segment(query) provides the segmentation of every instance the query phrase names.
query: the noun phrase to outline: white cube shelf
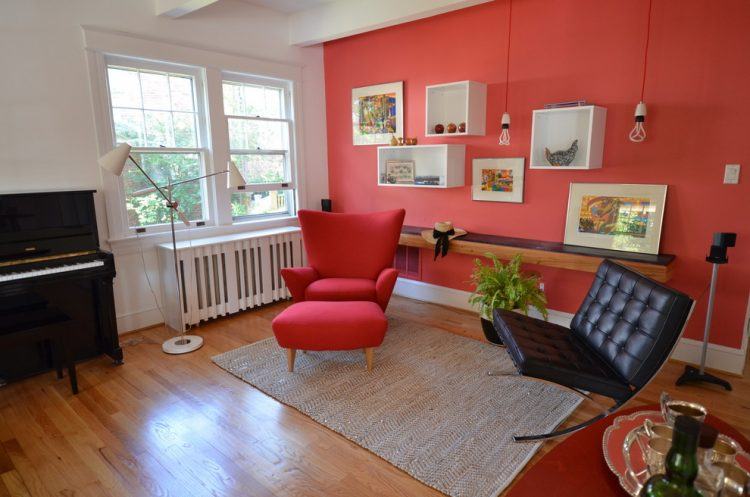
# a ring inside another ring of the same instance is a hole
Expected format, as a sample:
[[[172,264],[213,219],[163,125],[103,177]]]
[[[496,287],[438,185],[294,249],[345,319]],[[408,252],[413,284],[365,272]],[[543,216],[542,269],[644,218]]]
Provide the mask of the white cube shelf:
[[[530,169],[571,170],[593,169],[602,167],[606,114],[606,108],[590,105],[574,107],[534,110],[532,126],[530,160]],[[569,149],[574,141],[578,139],[578,150],[574,159],[569,166],[551,166],[545,156],[545,147],[553,153],[557,151]]]
[[[431,137],[436,136],[445,136],[449,137],[473,135],[485,136],[486,108],[486,84],[473,81],[462,81],[451,83],[426,86],[426,123],[425,136]],[[457,126],[462,122],[467,124],[465,132],[447,133],[448,123],[453,123]],[[445,132],[441,134],[434,133],[435,124],[442,124],[445,128]]]
[[[435,144],[433,145],[398,146],[384,146],[378,147],[378,157],[377,180],[379,186],[398,187],[441,188],[461,187],[465,185],[465,145],[459,144]],[[385,182],[387,160],[414,161],[415,176],[430,176],[439,178],[439,183],[427,185],[421,184],[394,184]]]

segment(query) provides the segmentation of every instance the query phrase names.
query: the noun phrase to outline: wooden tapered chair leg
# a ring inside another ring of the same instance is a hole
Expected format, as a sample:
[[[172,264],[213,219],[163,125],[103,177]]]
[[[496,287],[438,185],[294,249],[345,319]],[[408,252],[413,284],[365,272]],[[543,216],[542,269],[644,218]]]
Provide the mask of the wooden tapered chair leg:
[[[294,371],[294,367],[296,355],[296,349],[294,349],[288,348],[290,349],[286,349],[287,355],[287,361],[288,369],[289,373]]]
[[[364,349],[365,356],[367,369],[368,371],[372,371],[373,367],[373,361],[374,349],[373,347],[369,347]]]

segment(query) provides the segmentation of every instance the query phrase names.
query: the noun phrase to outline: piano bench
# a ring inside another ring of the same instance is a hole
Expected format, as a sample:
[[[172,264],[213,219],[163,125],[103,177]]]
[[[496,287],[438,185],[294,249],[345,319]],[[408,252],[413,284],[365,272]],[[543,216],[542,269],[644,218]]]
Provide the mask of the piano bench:
[[[8,348],[39,343],[52,344],[52,356],[58,379],[62,377],[63,364],[67,369],[73,394],[78,394],[77,377],[74,360],[67,345],[68,331],[75,322],[67,315],[56,308],[45,308],[30,315],[26,313],[12,313],[0,315],[0,348]]]

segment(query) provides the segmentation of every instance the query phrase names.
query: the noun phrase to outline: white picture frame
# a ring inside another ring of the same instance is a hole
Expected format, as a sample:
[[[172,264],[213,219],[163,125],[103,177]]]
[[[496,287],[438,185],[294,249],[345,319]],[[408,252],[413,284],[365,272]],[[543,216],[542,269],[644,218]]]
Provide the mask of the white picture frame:
[[[472,162],[472,200],[479,201],[485,201],[523,203],[525,160],[522,156],[521,158],[475,158]]]
[[[368,145],[389,144],[392,136],[403,137],[404,133],[403,122],[403,81],[394,82],[352,89],[352,128],[354,145]],[[368,120],[369,124],[365,122],[367,116],[375,117]]]
[[[650,254],[658,254],[668,185],[634,184],[570,183],[564,242],[564,244]]]

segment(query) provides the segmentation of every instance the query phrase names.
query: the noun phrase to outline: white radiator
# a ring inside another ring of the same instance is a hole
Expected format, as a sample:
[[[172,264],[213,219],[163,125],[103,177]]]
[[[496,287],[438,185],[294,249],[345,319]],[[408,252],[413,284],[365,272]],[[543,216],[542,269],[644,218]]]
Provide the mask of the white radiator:
[[[305,258],[300,229],[296,226],[178,242],[177,249],[180,285],[183,289],[181,306],[178,306],[177,286],[178,282],[174,266],[172,243],[161,244],[157,247],[164,309],[166,322],[172,328],[178,330],[187,325],[195,325],[203,321],[288,298],[290,295],[281,275],[281,268],[305,266]]]

